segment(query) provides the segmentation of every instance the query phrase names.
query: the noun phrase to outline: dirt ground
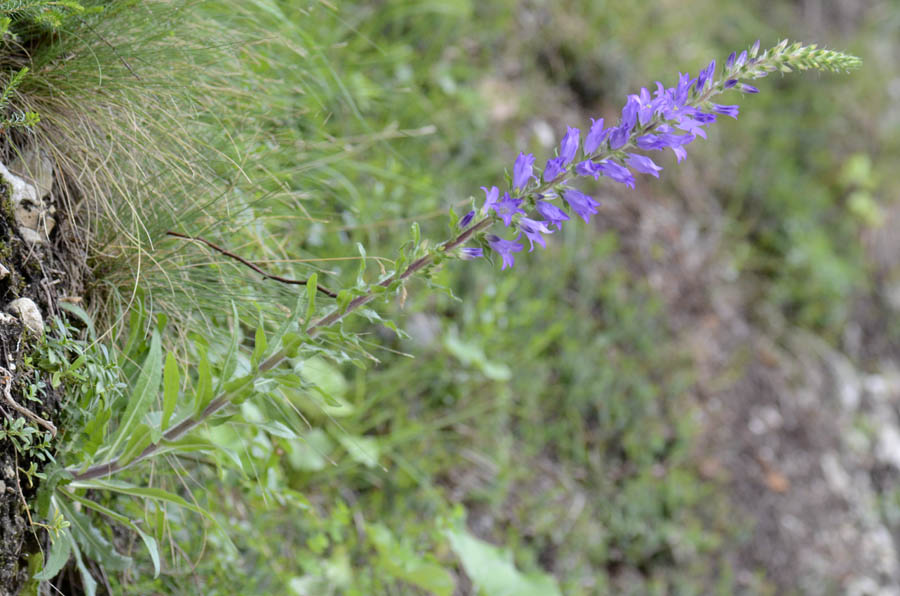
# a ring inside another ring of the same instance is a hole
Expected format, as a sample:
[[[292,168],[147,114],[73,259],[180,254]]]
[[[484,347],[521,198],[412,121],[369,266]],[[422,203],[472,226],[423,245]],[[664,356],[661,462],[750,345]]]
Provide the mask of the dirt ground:
[[[897,541],[900,536],[900,346],[884,332],[886,320],[897,315],[898,306],[882,298],[899,292],[887,280],[900,277],[900,242],[890,222],[864,240],[881,280],[871,296],[861,296],[838,348],[784,321],[760,323],[761,317],[727,264],[719,260],[723,215],[710,211],[698,214],[679,201],[611,201],[603,218],[619,230],[627,256],[665,298],[673,332],[692,355],[698,374],[695,392],[703,429],[697,455],[702,474],[722,487],[744,535],[725,553],[745,594],[755,594],[773,589],[774,593],[883,595],[900,594],[900,572]],[[900,225],[900,210],[888,217]],[[668,246],[663,259],[654,247]]]

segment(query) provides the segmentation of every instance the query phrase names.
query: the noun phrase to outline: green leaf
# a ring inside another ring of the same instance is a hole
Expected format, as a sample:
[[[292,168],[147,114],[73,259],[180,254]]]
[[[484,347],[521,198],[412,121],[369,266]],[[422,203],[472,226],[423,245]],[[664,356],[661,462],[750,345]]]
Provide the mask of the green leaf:
[[[119,457],[119,463],[123,465],[127,464],[140,454],[154,439],[154,433],[150,426],[144,423],[140,423],[132,432],[129,440]]]
[[[135,486],[121,481],[94,479],[85,481],[76,481],[69,484],[70,488],[81,488],[110,491],[135,497],[171,503],[185,508],[200,514],[212,520],[211,515],[205,510],[189,502],[177,495],[159,488]]]
[[[163,432],[168,428],[171,417],[174,412],[176,406],[181,384],[179,366],[173,353],[169,352],[166,357],[163,381],[164,390],[162,418],[161,419],[160,428]]]
[[[396,541],[390,531],[384,526],[380,524],[373,524],[368,527],[367,534],[379,553],[379,566],[395,578],[405,581],[426,591],[436,596],[451,596],[456,588],[452,573],[435,562],[431,562],[413,552],[409,547]]]
[[[303,324],[303,328],[307,328],[312,321],[315,313],[315,308],[317,292],[317,274],[313,273],[308,278],[306,286],[306,290],[307,304],[305,318]]]
[[[42,581],[48,581],[54,578],[68,561],[72,551],[72,537],[67,527],[63,528],[55,539],[52,540],[50,549],[41,571],[35,574],[32,578]]]
[[[154,567],[154,579],[159,576],[161,569],[161,563],[157,541],[153,537],[142,531],[133,524],[130,527],[140,536],[146,547],[153,563]]]
[[[510,554],[469,534],[465,529],[449,530],[445,533],[450,542],[451,547],[460,559],[467,574],[478,589],[480,594],[491,596],[561,596],[560,590],[553,576],[540,572],[526,575],[520,572],[513,563]]]
[[[338,440],[348,453],[352,460],[365,466],[371,468],[377,467],[380,454],[380,447],[377,441],[374,437],[353,436],[351,435],[343,434],[337,438]]]
[[[72,544],[73,552],[76,562],[76,566],[82,578],[82,586],[84,589],[85,596],[96,596],[97,583],[84,563],[81,552],[74,540]]]
[[[236,369],[238,364],[238,350],[242,335],[240,327],[240,317],[236,305],[232,301],[233,329],[231,333],[231,341],[221,368],[222,372],[219,376],[219,386],[216,391],[218,393],[222,385],[230,380]],[[262,324],[262,315],[260,312],[260,324]]]
[[[132,564],[131,558],[124,556],[116,550],[92,523],[91,519],[83,513],[77,511],[63,499],[55,499],[56,504],[63,515],[70,524],[69,528],[76,544],[82,548],[87,556],[101,564],[110,570],[122,571]]]
[[[198,379],[195,396],[195,405],[194,409],[195,413],[201,412],[212,399],[213,395],[212,376],[211,367],[208,355],[208,344],[205,339],[198,335],[195,338],[198,362],[197,366],[198,374]]]
[[[93,321],[89,314],[81,307],[73,303],[60,301],[58,305],[61,309],[70,313],[84,323],[89,335],[91,341],[96,341],[96,333]]]
[[[162,374],[162,359],[161,342],[159,332],[154,330],[151,342],[150,350],[144,362],[128,404],[127,409],[109,449],[110,454],[115,455],[122,442],[129,438],[130,433],[139,423],[151,405],[153,396],[158,393]]]
[[[79,496],[75,493],[63,492],[62,496],[70,498],[78,502],[83,506],[90,508],[130,528],[140,536],[146,546],[154,565],[154,578],[158,577],[161,569],[160,560],[157,541],[151,536],[142,531],[133,520],[110,509],[92,500]],[[52,578],[55,574],[46,579]]]
[[[260,320],[255,332],[255,338],[254,349],[251,358],[251,363],[254,371],[266,352],[268,345],[262,320]]]

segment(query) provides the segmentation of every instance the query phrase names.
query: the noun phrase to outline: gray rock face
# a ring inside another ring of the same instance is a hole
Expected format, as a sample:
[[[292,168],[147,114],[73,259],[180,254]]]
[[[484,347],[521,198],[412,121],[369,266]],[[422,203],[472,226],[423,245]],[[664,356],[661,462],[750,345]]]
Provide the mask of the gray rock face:
[[[7,310],[17,316],[22,322],[26,329],[38,336],[42,335],[44,330],[44,324],[42,315],[36,304],[30,298],[19,298],[14,300],[7,306]]]

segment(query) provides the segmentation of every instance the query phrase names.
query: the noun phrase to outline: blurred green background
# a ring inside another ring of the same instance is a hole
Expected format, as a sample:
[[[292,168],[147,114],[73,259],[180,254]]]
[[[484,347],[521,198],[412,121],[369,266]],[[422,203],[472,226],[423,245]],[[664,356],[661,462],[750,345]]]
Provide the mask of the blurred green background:
[[[641,178],[633,191],[599,183],[592,189],[603,205],[593,223],[573,222],[549,238],[548,249],[520,254],[512,271],[484,261],[448,263],[431,281],[414,280],[405,299],[379,303],[374,308],[409,333],[408,340],[377,324],[357,318],[346,327],[366,334],[373,359],[363,368],[324,357],[304,364],[302,374],[345,402],[332,408],[287,394],[309,424],[300,442],[249,424],[214,428],[215,440],[232,445],[254,471],[250,476],[201,467],[191,473],[190,488],[235,543],[191,516],[174,522],[169,573],[156,580],[137,572],[112,579],[114,592],[235,594],[577,594],[844,593],[849,584],[837,551],[820,550],[814,534],[791,535],[777,516],[791,514],[810,532],[839,505],[813,500],[799,487],[814,480],[822,453],[841,450],[844,427],[807,426],[799,396],[813,394],[810,411],[827,412],[838,383],[821,353],[840,354],[862,380],[896,364],[900,335],[891,289],[900,284],[896,236],[900,113],[900,8],[891,2],[697,0],[689,2],[451,1],[312,2],[253,0],[240,16],[212,3],[197,6],[219,19],[253,18],[272,34],[243,65],[269,81],[258,97],[264,118],[234,136],[235,152],[266,157],[249,163],[248,176],[279,198],[254,205],[252,225],[231,228],[230,246],[250,247],[246,256],[293,273],[289,261],[307,258],[329,288],[353,282],[360,241],[371,257],[393,258],[414,220],[434,242],[448,236],[446,211],[502,181],[519,151],[534,152],[542,164],[569,125],[587,129],[590,117],[616,118],[627,93],[702,67],[760,39],[765,49],[786,37],[858,54],[865,66],[851,75],[805,73],[761,79],[759,95],[735,97],[741,117],[716,123],[680,165],[667,153],[661,180]],[[889,534],[897,525],[894,477],[874,463],[849,469],[874,481],[873,503],[860,503]],[[277,404],[242,404],[244,420],[262,420]],[[890,586],[891,571],[862,569],[856,574]],[[861,410],[850,418],[866,437],[867,415]],[[379,261],[370,257],[367,278],[376,279]],[[821,370],[818,385],[806,373]]]

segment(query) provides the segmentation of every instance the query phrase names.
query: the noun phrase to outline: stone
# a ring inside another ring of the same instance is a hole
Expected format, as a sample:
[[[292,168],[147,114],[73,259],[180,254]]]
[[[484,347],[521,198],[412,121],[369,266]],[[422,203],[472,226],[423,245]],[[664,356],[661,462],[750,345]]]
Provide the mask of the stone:
[[[7,278],[10,274],[10,270],[5,266],[1,263],[0,264],[0,280]]]
[[[0,175],[9,188],[9,197],[20,234],[26,242],[34,244],[49,244],[49,236],[56,224],[54,216],[55,208],[52,204],[50,193],[52,188],[53,174],[52,164],[47,157],[39,153],[25,153],[30,156],[30,161],[16,160],[14,169],[24,172],[23,176],[17,175],[0,162]]]
[[[52,160],[42,151],[33,148],[23,152],[21,156],[12,162],[9,169],[15,174],[36,188],[37,199],[45,199],[52,190],[54,171]]]
[[[19,317],[26,329],[38,336],[42,335],[44,330],[44,324],[42,315],[36,304],[31,299],[22,297],[12,301],[7,307],[7,310]]]

